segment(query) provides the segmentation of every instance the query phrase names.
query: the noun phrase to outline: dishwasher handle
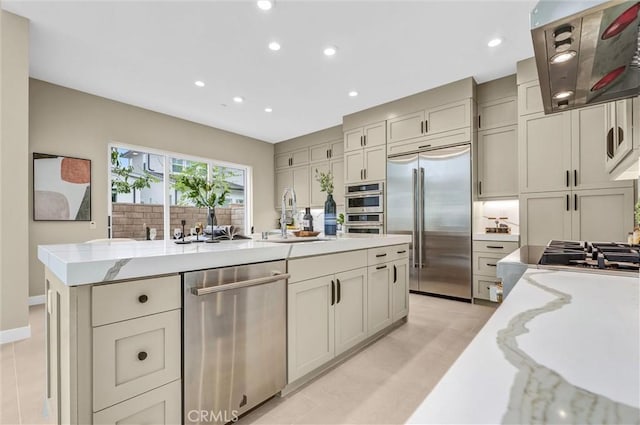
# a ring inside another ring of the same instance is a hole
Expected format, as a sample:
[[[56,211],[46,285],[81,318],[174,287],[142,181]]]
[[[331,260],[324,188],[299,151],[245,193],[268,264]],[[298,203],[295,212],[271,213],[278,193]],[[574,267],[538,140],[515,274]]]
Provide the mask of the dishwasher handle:
[[[238,282],[203,288],[192,288],[191,291],[193,295],[200,296],[218,292],[265,284],[290,278],[290,274],[286,273],[276,273],[272,276],[257,278]]]

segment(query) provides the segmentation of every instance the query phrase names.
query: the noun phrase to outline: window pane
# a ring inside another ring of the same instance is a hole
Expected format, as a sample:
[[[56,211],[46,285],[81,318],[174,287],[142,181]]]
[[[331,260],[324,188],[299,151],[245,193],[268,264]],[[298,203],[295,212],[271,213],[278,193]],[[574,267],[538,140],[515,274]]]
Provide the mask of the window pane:
[[[113,148],[111,154],[112,238],[146,239],[146,228],[150,229],[152,237],[155,229],[155,239],[162,239],[164,235],[163,207],[164,199],[164,156],[120,148]]]

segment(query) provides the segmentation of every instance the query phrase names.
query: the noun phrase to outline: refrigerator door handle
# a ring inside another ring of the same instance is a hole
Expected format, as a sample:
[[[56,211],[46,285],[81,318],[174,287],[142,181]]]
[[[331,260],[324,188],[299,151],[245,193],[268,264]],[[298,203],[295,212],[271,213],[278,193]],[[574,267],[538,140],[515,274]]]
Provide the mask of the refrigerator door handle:
[[[413,168],[413,178],[412,182],[413,196],[413,223],[412,234],[413,242],[412,247],[413,265],[414,269],[418,267],[418,258],[416,254],[417,250],[418,242],[417,234],[418,224],[418,204],[417,169]]]
[[[424,221],[424,169],[422,166],[420,169],[420,177],[418,182],[419,192],[419,202],[418,229],[419,249],[419,260],[420,268],[424,268],[423,257],[423,243]]]

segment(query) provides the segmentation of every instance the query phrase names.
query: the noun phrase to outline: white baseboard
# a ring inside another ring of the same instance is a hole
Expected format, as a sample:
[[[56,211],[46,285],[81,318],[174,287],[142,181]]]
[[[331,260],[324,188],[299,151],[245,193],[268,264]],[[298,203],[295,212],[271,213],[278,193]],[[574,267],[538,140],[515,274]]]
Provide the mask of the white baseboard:
[[[28,300],[28,305],[30,306],[44,304],[46,301],[46,297],[43,293],[43,295],[31,296]]]
[[[29,324],[28,326],[0,331],[0,344],[3,344],[21,340],[24,339],[30,338],[31,335],[30,326]]]

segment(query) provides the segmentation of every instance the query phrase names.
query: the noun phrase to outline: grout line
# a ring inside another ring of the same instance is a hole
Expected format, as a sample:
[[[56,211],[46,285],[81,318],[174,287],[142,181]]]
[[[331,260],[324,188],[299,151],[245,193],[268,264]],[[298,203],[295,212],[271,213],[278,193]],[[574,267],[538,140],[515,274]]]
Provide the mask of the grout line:
[[[16,388],[16,395],[17,397],[16,402],[18,413],[18,424],[22,424],[21,406],[20,401],[20,394],[18,384],[18,379],[17,364],[15,350],[15,343],[11,343],[12,345],[13,357],[14,373]]]

